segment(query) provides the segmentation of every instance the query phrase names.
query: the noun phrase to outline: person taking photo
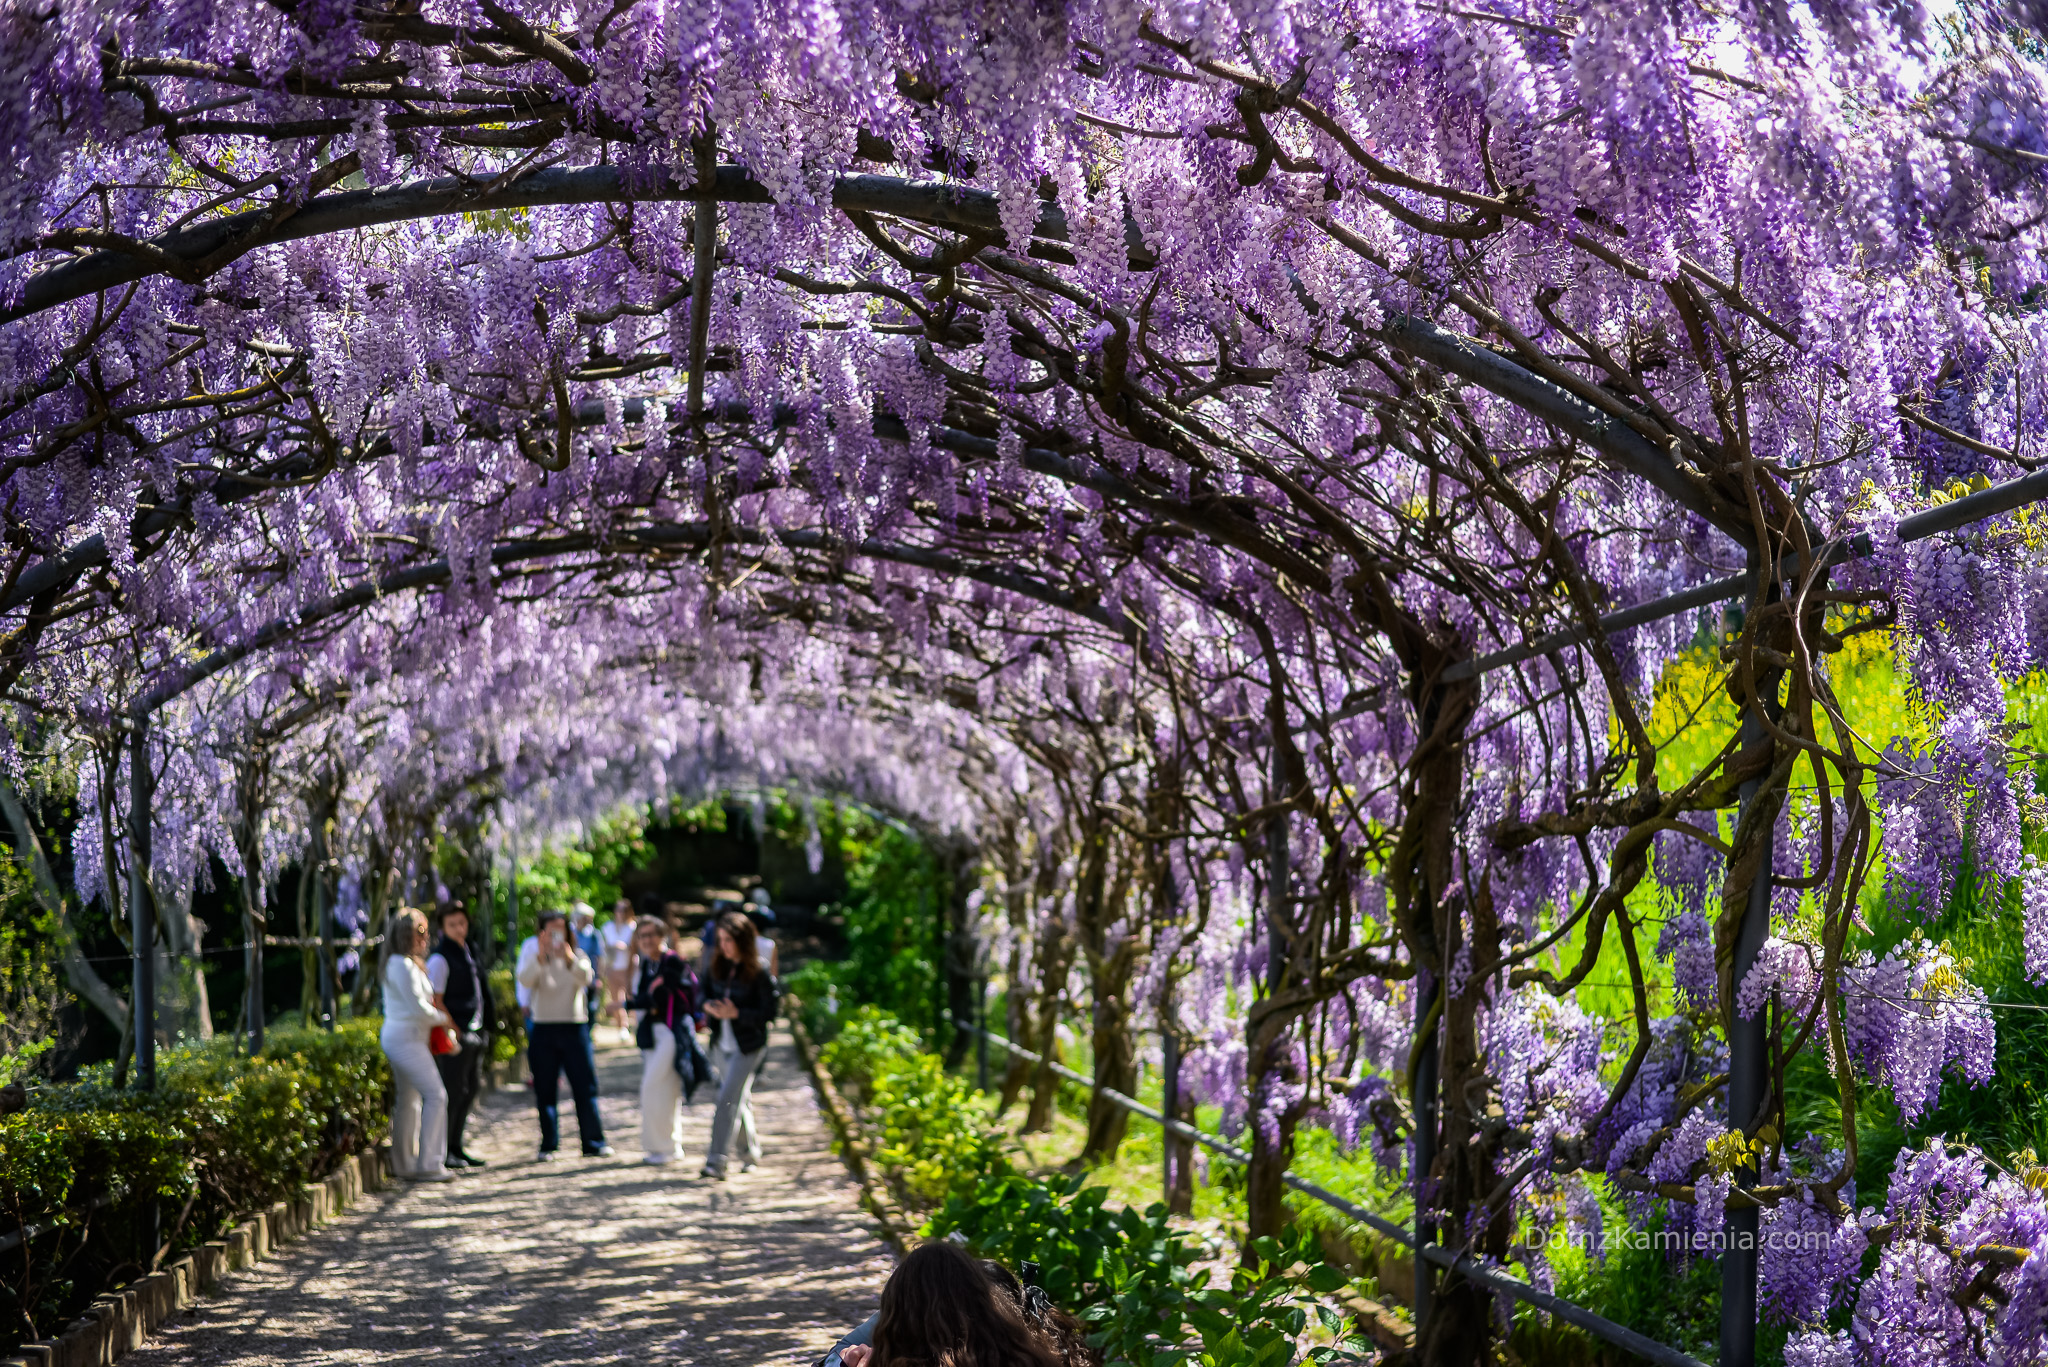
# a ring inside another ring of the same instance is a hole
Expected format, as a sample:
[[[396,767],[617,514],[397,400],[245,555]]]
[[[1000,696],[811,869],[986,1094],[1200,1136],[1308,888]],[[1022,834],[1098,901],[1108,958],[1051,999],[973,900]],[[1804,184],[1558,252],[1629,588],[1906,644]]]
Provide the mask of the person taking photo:
[[[455,1052],[435,1055],[435,1062],[447,1093],[447,1166],[451,1168],[483,1167],[486,1161],[467,1154],[463,1144],[466,1121],[482,1086],[485,1010],[485,984],[467,940],[470,920],[461,901],[443,904],[439,910],[440,937],[423,968],[435,995],[435,1003],[452,1019],[458,1047]]]
[[[636,927],[633,944],[640,966],[636,988],[624,1004],[641,1013],[635,1038],[644,1058],[640,1097],[642,1160],[651,1165],[665,1165],[683,1156],[677,1127],[683,1087],[676,1057],[677,1049],[692,1047],[701,1012],[699,978],[673,945],[673,931],[657,917],[641,917]]]
[[[762,1154],[751,1106],[751,1091],[755,1074],[766,1055],[770,1022],[775,1014],[777,993],[773,975],[760,960],[755,929],[745,915],[728,911],[716,921],[716,941],[704,1010],[713,1033],[712,1063],[719,1069],[721,1081],[706,1160],[700,1176],[721,1181],[726,1177],[727,1153],[737,1127],[743,1152],[742,1171],[752,1171]]]
[[[609,1157],[614,1150],[605,1140],[597,1104],[597,1087],[593,1055],[585,1030],[588,987],[595,970],[570,937],[564,912],[552,910],[541,913],[537,935],[522,952],[516,976],[530,993],[528,1054],[541,1133],[538,1161],[555,1162],[559,1146],[558,1103],[560,1081],[566,1074],[574,1102],[583,1154],[587,1157]]]

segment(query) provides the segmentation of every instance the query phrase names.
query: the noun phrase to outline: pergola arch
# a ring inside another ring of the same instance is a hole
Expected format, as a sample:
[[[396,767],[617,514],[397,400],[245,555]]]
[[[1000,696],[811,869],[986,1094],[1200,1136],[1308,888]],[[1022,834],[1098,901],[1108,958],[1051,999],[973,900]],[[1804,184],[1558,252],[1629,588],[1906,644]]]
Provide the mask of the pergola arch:
[[[251,737],[356,671],[394,698],[438,680],[451,751],[472,759],[506,709],[536,706],[515,662],[476,663],[493,631],[566,652],[578,625],[627,662],[687,636],[710,655],[802,625],[857,691],[1011,727],[1046,759],[1088,758],[1055,787],[1091,858],[1123,839],[1164,903],[1227,860],[1236,928],[1268,967],[1245,984],[1254,1230],[1276,1229],[1290,1136],[1328,1084],[1299,1051],[1359,981],[1398,985],[1415,1016],[1412,1051],[1377,1066],[1409,1095],[1417,1192],[1444,1239],[1499,1260],[1527,1186],[1601,1173],[1643,1201],[1755,1228],[1758,1203],[1805,1202],[1845,1221],[1844,1168],[1729,1177],[1681,1147],[1681,1117],[1637,1083],[1652,1047],[1636,895],[1663,880],[1720,979],[1696,1014],[1745,1053],[1725,1079],[1679,1077],[1731,1129],[1759,1135],[1760,1025],[1739,1016],[1780,876],[1823,889],[1816,1011],[1839,1021],[1845,951],[1878,817],[1933,832],[1898,763],[1854,737],[1822,658],[1855,634],[1897,626],[1917,683],[1949,719],[1930,791],[1964,811],[1996,876],[2027,879],[1994,684],[2048,650],[2030,637],[2036,545],[2008,513],[2038,492],[2032,308],[2046,194],[2032,130],[1983,112],[2024,106],[2036,63],[2001,20],[1966,14],[1939,55],[1898,14],[1795,33],[1771,14],[1660,13],[1639,33],[1606,12],[1282,13],[1268,29],[1056,5],[1038,26],[967,4],[932,7],[980,36],[972,57],[916,7],[861,3],[859,31],[707,28],[692,48],[632,3],[602,15],[486,0],[474,14],[219,4],[169,18],[116,8],[89,41],[53,23],[17,34],[48,72],[4,103],[19,165],[0,180],[4,577],[0,683],[41,714],[130,719],[133,906],[147,909],[152,757],[197,753],[215,698],[248,697]],[[1598,1097],[1548,1098],[1563,1126],[1547,1147],[1485,1109],[1500,1087],[1484,1035],[1519,991],[1569,1004],[1608,936],[1624,945],[1638,1007]],[[1714,763],[1672,780],[1645,714],[1657,672],[1699,610],[1738,596],[1746,615],[1721,664],[1750,725]],[[1487,1351],[1487,1293],[1421,1278],[1422,1360],[1459,1365]],[[1775,829],[1797,769],[1828,785],[1826,839],[1782,852]],[[1755,1263],[1729,1258],[1727,1364],[1749,1362]],[[1718,904],[1663,877],[1687,839],[1726,856]],[[1830,1039],[1845,1095],[1885,1066]]]

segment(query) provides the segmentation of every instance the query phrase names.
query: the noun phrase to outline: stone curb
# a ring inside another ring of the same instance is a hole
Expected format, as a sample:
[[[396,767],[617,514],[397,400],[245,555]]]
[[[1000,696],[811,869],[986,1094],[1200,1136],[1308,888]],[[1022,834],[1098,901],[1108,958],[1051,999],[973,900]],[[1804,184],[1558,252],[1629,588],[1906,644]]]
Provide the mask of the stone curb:
[[[861,1185],[865,1203],[898,1255],[907,1254],[917,1241],[914,1230],[899,1203],[890,1194],[871,1163],[871,1148],[854,1114],[823,1067],[793,1005],[787,1020],[798,1052],[818,1094],[822,1107],[840,1138],[841,1154]]]
[[[200,1295],[213,1291],[226,1273],[246,1269],[284,1245],[339,1215],[368,1192],[384,1188],[391,1180],[388,1146],[354,1156],[321,1183],[303,1185],[296,1196],[249,1216],[219,1239],[207,1243],[159,1271],[100,1296],[80,1319],[54,1338],[25,1344],[0,1362],[0,1367],[104,1367],[137,1347],[170,1316],[191,1307]]]

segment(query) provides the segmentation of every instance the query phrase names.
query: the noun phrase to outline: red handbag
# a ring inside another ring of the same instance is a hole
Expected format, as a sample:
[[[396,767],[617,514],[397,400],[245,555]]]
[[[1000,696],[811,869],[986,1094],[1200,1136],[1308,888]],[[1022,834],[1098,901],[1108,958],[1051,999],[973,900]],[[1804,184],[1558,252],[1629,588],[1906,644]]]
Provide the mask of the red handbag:
[[[430,1052],[435,1055],[447,1055],[457,1053],[460,1047],[455,1031],[449,1026],[435,1026],[431,1029],[428,1043]]]

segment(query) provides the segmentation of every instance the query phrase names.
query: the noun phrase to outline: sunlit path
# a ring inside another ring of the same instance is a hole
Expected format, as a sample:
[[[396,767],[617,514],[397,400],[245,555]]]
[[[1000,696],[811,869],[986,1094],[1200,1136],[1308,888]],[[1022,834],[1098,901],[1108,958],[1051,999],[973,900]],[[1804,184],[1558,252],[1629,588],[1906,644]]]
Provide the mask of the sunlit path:
[[[866,1316],[892,1261],[858,1205],[858,1188],[830,1151],[826,1128],[786,1034],[779,1033],[755,1094],[765,1151],[761,1167],[720,1184],[695,1179],[712,1112],[704,1097],[684,1114],[688,1161],[654,1170],[637,1161],[637,1051],[613,1044],[599,1050],[604,1122],[620,1153],[608,1161],[575,1157],[572,1119],[561,1163],[534,1162],[534,1120],[525,1091],[507,1089],[491,1098],[470,1146],[492,1166],[451,1184],[395,1188],[337,1224],[240,1275],[127,1360],[139,1367],[288,1363],[298,1366],[431,1360],[438,1364],[636,1364],[707,1367],[814,1361],[843,1329]]]

